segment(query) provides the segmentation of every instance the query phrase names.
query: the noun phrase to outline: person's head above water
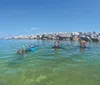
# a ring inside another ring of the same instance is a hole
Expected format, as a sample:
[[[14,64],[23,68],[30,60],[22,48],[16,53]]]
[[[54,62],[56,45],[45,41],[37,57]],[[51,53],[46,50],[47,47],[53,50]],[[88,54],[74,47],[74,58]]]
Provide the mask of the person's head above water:
[[[24,54],[24,50],[20,49],[17,51],[17,54],[21,55]]]
[[[86,42],[85,39],[80,38],[79,41],[82,42]]]
[[[32,44],[29,45],[30,48],[35,46]]]
[[[59,42],[57,41],[53,44],[55,45],[51,48],[56,49],[63,49],[63,47],[60,47]]]
[[[55,47],[59,47],[59,42],[57,40],[54,44]]]

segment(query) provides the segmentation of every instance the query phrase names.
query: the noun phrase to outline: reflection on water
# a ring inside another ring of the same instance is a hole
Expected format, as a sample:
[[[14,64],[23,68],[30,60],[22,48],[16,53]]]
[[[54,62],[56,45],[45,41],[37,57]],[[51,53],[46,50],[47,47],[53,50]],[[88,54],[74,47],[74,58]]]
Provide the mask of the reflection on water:
[[[79,43],[77,42],[64,41],[60,41],[61,46],[65,49],[52,49],[53,44],[54,46],[54,41],[45,41],[47,40],[41,41],[42,40],[32,41],[31,39],[31,43],[35,44],[35,49],[38,51],[34,52],[29,52],[26,57],[20,56],[16,54],[16,51],[20,48],[22,44],[26,46],[27,48],[30,42],[29,40],[1,40],[0,43],[0,85],[100,85],[100,44],[98,43],[88,43],[89,48],[79,48]]]

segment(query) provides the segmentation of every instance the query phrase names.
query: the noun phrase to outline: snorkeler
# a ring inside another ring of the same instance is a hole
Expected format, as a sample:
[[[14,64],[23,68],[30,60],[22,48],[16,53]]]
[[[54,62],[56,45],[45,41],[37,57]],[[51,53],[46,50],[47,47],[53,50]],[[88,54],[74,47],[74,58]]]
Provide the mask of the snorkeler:
[[[22,55],[27,55],[25,53],[32,51],[35,52],[37,51],[35,50],[33,45],[32,44],[28,47],[30,48],[25,49],[25,48],[22,44],[22,49],[19,49],[17,52],[17,54]]]
[[[17,54],[22,55],[24,55],[24,50],[20,49],[17,51]]]

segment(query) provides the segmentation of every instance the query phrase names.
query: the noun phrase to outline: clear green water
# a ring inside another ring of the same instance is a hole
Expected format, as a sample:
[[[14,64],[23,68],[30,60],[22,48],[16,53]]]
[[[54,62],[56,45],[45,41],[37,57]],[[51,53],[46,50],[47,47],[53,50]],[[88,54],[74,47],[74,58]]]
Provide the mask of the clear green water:
[[[90,48],[86,49],[81,49],[78,47],[79,43],[78,42],[62,41],[60,43],[63,48],[64,46],[64,50],[58,49],[59,50],[55,50],[51,49],[52,45],[53,45],[54,41],[40,41],[18,40],[0,40],[0,85],[100,85],[100,43],[88,43],[88,44]],[[30,42],[35,44],[37,52],[33,53],[33,52],[28,53],[27,56],[27,57],[20,56],[16,54],[16,52],[21,46],[23,44],[27,47]]]

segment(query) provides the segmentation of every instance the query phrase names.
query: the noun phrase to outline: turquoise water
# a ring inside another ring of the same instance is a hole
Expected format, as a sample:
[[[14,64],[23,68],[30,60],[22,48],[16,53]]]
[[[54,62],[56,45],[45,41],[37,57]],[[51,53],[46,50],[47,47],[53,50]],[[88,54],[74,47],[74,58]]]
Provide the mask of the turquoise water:
[[[85,49],[81,49],[77,46],[79,46],[79,43],[77,42],[64,41],[60,41],[61,46],[65,48],[63,49],[65,50],[61,49],[54,50],[50,48],[53,46],[54,41],[46,41],[36,40],[32,41],[26,40],[0,40],[0,85],[100,85],[100,43],[88,43],[89,48]],[[21,49],[21,45],[25,45],[25,47],[29,47],[27,46],[31,43],[35,44],[35,49],[38,51],[34,52],[27,53],[27,56],[25,57],[17,55],[16,52],[20,47]]]

